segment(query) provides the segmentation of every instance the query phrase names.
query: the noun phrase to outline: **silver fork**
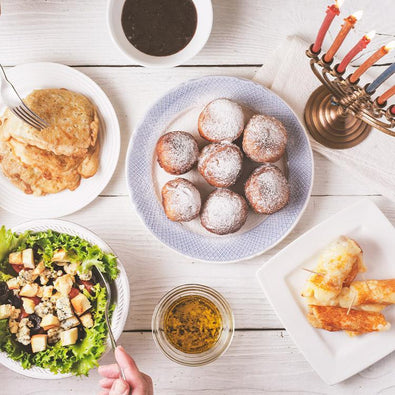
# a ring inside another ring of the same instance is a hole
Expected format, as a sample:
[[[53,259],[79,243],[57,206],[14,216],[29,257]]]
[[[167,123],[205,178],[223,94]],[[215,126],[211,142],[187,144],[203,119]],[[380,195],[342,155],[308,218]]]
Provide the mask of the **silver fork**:
[[[38,130],[41,130],[49,126],[49,124],[39,116],[35,113],[25,104],[13,85],[8,79],[4,69],[0,63],[0,67],[2,71],[4,78],[5,79],[1,78],[1,82],[0,93],[3,100],[13,114],[19,118],[26,123]],[[5,80],[6,84],[3,83]]]
[[[105,311],[105,318],[108,329],[111,345],[113,351],[115,351],[117,345],[114,337],[112,331],[109,318],[109,314],[108,314],[111,303],[112,295],[110,286],[104,274],[94,266],[93,265],[92,270],[95,275],[99,280],[100,285],[105,287],[106,289],[107,297]],[[126,381],[126,378],[123,370],[120,366],[116,360],[116,363],[118,366],[120,373],[121,376],[124,381]]]

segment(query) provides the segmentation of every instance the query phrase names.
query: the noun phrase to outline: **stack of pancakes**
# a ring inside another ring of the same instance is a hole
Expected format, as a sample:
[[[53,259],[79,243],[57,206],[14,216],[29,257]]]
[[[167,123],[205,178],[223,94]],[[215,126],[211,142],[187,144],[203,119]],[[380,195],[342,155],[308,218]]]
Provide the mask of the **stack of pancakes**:
[[[8,108],[0,119],[0,166],[5,176],[9,178],[11,182],[27,194],[33,194],[39,196],[59,192],[65,189],[74,190],[80,185],[81,177],[88,178],[95,174],[99,165],[99,153],[100,149],[98,140],[99,122],[95,106],[83,95],[64,89],[43,89],[34,91],[23,100],[31,110],[47,121],[50,126],[40,131],[30,126],[18,118]]]

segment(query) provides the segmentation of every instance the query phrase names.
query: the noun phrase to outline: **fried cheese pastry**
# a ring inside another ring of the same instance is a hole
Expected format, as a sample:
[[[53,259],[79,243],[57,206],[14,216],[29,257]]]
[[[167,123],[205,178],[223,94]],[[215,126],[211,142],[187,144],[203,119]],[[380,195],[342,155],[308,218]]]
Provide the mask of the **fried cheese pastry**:
[[[378,280],[356,281],[351,283],[349,287],[344,288],[339,296],[338,300],[341,307],[357,306],[364,305],[386,305],[395,303],[395,279],[390,279],[386,280]]]
[[[322,253],[319,258],[317,266],[313,269],[315,273],[310,276],[302,292],[302,296],[308,298],[309,304],[328,305],[338,305],[337,297],[341,293],[343,286],[349,285],[354,279],[358,273],[366,271],[362,256],[362,251],[359,245],[353,240],[345,236],[340,236],[337,240],[330,244]]]
[[[309,305],[309,310],[307,316],[308,320],[313,327],[330,331],[337,331],[344,330],[348,332],[352,332],[352,335],[357,335],[371,332],[388,330],[391,326],[386,320],[383,314],[376,312],[371,312],[344,308],[332,306],[325,306]]]
[[[88,153],[89,148],[95,145],[99,129],[99,120],[95,107],[88,98],[78,93],[63,89],[42,89],[35,90],[24,99],[26,105],[51,125],[39,132],[34,128],[28,125],[13,114],[7,109],[0,120],[3,137],[6,141],[11,137],[25,144],[35,146],[43,150],[50,151],[57,155],[76,156],[82,156]]]

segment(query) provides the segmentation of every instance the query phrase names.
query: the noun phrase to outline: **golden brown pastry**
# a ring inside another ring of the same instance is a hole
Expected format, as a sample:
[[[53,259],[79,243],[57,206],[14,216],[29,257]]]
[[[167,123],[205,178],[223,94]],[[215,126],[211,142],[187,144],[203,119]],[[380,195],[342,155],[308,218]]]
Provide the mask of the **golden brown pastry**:
[[[198,129],[201,136],[207,140],[213,142],[219,142],[223,141],[232,142],[238,138],[242,134],[245,123],[244,113],[240,105],[226,98],[215,99],[206,106],[201,113],[198,120]]]
[[[316,328],[331,331],[338,331],[343,330],[351,332],[356,335],[377,331],[381,331],[388,330],[391,325],[386,320],[383,314],[375,312],[362,311],[331,306],[325,306],[309,305],[307,317],[311,325]]]
[[[366,305],[386,305],[395,303],[395,279],[389,279],[387,280],[378,280],[356,281],[351,283],[349,287],[343,288],[339,297],[339,306],[344,307]]]
[[[166,183],[162,189],[162,202],[166,216],[171,220],[177,222],[186,222],[190,221],[198,216],[201,208],[201,199],[200,194],[196,187],[189,181],[183,178],[177,178]]]
[[[289,186],[287,180],[279,168],[274,165],[266,164],[254,170],[248,179],[245,185],[245,195],[253,210],[260,214],[271,214],[278,211],[288,204],[290,193]]]
[[[312,274],[307,281],[305,286],[302,292],[302,296],[309,298],[310,303],[322,305],[337,305],[339,296],[346,281],[348,283],[354,279],[358,272],[365,272],[366,268],[363,262],[361,247],[353,240],[345,236],[341,236],[333,242],[320,254],[317,264],[313,270],[317,274]]]
[[[363,262],[362,251],[359,245],[353,240],[345,236],[342,236],[333,242],[320,254],[317,264],[312,271],[317,272],[310,276],[302,292],[302,296],[308,297],[309,303],[323,305],[338,305],[337,299],[342,291],[343,286],[353,280],[358,272],[365,272],[366,268]]]
[[[199,157],[198,164],[198,170],[200,173],[210,185],[217,187],[228,187],[234,184],[240,175],[242,169],[243,155],[240,149],[236,145],[229,143],[213,143],[215,144],[210,144],[204,147]]]
[[[217,189],[209,195],[203,206],[201,214],[201,223],[209,232],[221,235],[233,233],[239,230],[246,223],[248,212],[248,206],[244,198],[236,193],[228,189]]]
[[[280,121],[275,118],[263,115],[254,115],[249,121],[244,130],[243,141],[243,151],[249,158],[256,162],[262,163],[265,162],[277,162],[284,154],[287,141],[287,131]]]
[[[197,143],[193,136],[188,133],[181,131],[174,131],[167,133],[160,138],[157,143],[156,148],[157,159],[160,166],[167,172],[171,174],[178,175],[185,174],[193,168],[198,159],[199,151]]]

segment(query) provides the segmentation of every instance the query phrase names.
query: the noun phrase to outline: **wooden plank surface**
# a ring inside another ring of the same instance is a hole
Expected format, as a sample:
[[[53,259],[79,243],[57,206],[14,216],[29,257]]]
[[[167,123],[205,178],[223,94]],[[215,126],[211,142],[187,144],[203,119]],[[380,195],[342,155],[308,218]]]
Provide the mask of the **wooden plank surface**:
[[[106,19],[106,0],[2,0],[2,11],[0,27],[0,34],[2,46],[2,64],[9,65],[37,61],[53,61],[73,65],[127,65],[133,63],[114,46],[107,30]],[[308,41],[312,42],[323,18],[328,0],[213,0],[214,22],[212,33],[206,46],[196,57],[187,63],[191,65],[262,64],[285,37],[297,34]],[[361,33],[375,29],[382,34],[395,35],[395,27],[391,15],[393,0],[380,0],[379,6],[369,0],[348,0],[343,8],[346,15],[363,7],[365,14],[356,31],[351,33],[355,43]],[[331,37],[338,32],[342,19],[338,17],[331,30]],[[388,41],[388,36],[378,36],[375,47],[384,41]],[[342,48],[340,53],[344,53],[352,43],[351,39]]]
[[[150,105],[168,90],[189,79],[209,75],[231,75],[249,79],[286,36],[297,34],[310,42],[314,37],[329,0],[241,0],[214,0],[214,25],[212,34],[205,48],[184,67],[167,70],[150,70],[137,67],[121,54],[111,41],[106,29],[106,0],[1,0],[2,14],[0,18],[0,35],[2,46],[2,65],[12,65],[34,61],[52,61],[90,67],[77,67],[100,85],[112,101],[120,121],[122,136],[122,150],[116,173],[102,195],[86,208],[65,218],[88,227],[109,243],[124,263],[131,283],[131,300],[129,316],[121,342],[136,359],[141,369],[153,376],[157,394],[228,394],[235,395],[271,393],[314,394],[395,394],[395,353],[343,383],[329,387],[316,375],[292,342],[261,290],[255,278],[256,270],[282,248],[311,227],[369,194],[391,221],[395,225],[395,206],[367,185],[361,184],[350,175],[318,154],[314,154],[316,174],[312,198],[302,219],[286,239],[270,251],[257,258],[235,264],[217,265],[198,262],[180,255],[164,246],[147,231],[131,206],[125,184],[124,163],[128,141],[133,130]],[[167,360],[155,346],[149,332],[151,316],[156,303],[164,293],[173,287],[190,281],[199,282],[212,286],[222,292],[230,302],[235,313],[237,332],[228,354],[211,365],[197,369],[182,367]],[[91,378],[44,381],[27,379],[0,366],[1,394],[85,394],[97,391],[97,372],[92,372]],[[361,34],[375,28],[379,34],[367,54],[395,36],[393,0],[382,0],[378,3],[367,0],[347,0],[343,7],[345,15],[362,7],[366,14],[340,52],[344,53]],[[0,209],[0,224],[12,226],[27,220]],[[327,41],[335,35],[341,23],[341,18],[336,18]],[[387,64],[395,59],[393,54],[384,59]],[[104,360],[112,361],[111,353]]]
[[[284,331],[245,331],[236,332],[231,346],[226,354],[210,365],[197,368],[183,367],[168,360],[156,347],[150,333],[124,333],[119,341],[135,358],[141,370],[151,375],[155,384],[155,393],[161,395],[179,395],[192,394],[217,395],[302,394],[316,395],[321,394],[333,394],[342,395],[347,394],[370,395],[374,394],[391,395],[395,392],[395,354],[389,356],[345,382],[334,386],[327,386],[312,369]],[[95,370],[89,378],[71,378],[60,380],[43,381],[26,378],[0,368],[1,393],[8,394],[41,395],[66,394],[83,395],[97,393],[99,376]],[[104,358],[103,363],[113,363],[111,352]]]
[[[209,75],[225,75],[243,78],[252,78],[258,69],[257,67],[215,67],[179,68],[164,70],[159,73],[155,70],[140,68],[83,67],[77,69],[86,74],[99,84],[109,97],[115,108],[120,122],[121,134],[121,152],[117,170],[108,186],[104,191],[102,195],[126,195],[127,193],[124,165],[129,139],[133,130],[151,105],[169,90],[188,80]],[[376,193],[369,185],[362,184],[342,169],[325,159],[319,154],[315,154],[315,178],[319,181],[314,183],[312,195],[369,195]]]
[[[99,235],[113,248],[126,267],[131,287],[131,302],[129,315],[125,330],[149,330],[153,309],[165,292],[178,285],[193,282],[201,283],[216,288],[228,299],[234,311],[237,328],[283,328],[272,308],[265,298],[254,275],[260,266],[289,243],[307,230],[349,205],[362,198],[358,196],[320,196],[312,197],[305,213],[295,228],[285,240],[265,254],[250,260],[232,264],[214,264],[197,262],[190,258],[184,257],[163,245],[147,231],[134,211],[127,195],[118,197],[102,197],[97,199],[85,209],[64,218],[85,226]],[[384,197],[371,197],[394,225],[395,223],[395,206]],[[2,210],[0,214],[1,222],[7,226],[13,226],[25,220]]]

